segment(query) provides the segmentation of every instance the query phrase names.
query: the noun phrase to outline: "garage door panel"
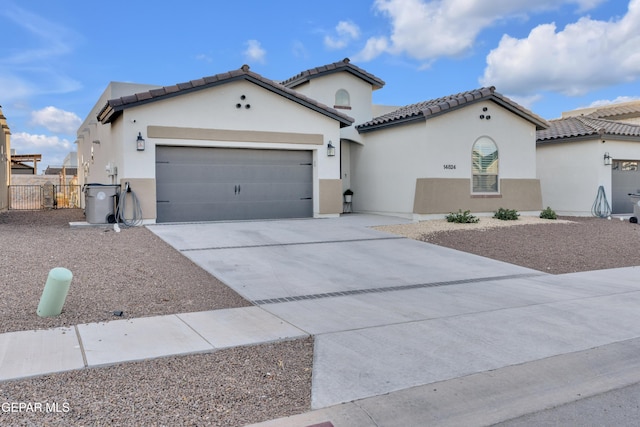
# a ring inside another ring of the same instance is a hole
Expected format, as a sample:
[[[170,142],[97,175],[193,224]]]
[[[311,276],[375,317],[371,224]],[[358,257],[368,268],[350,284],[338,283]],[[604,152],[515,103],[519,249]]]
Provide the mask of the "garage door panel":
[[[313,213],[313,176],[311,151],[239,149],[191,147],[170,147],[158,146],[156,174],[158,222],[167,222],[287,218],[310,217]]]
[[[235,182],[243,178],[243,174],[242,167],[235,165],[205,165],[201,164],[189,165],[184,163],[180,164],[170,163],[172,164],[159,164],[157,170],[168,182],[184,183],[203,182]]]
[[[158,187],[156,197],[159,202],[170,203],[201,203],[217,201],[220,202],[231,202],[235,200],[237,196],[234,192],[233,186],[229,184],[201,183],[186,184],[181,183],[179,184],[167,184]]]
[[[218,203],[185,203],[181,205],[165,203],[158,203],[157,209],[158,213],[158,218],[165,218],[165,220],[159,222],[183,222],[206,221],[213,220],[208,217],[215,212],[216,220],[248,220],[255,219],[256,212],[261,212],[262,215],[268,215],[268,218],[300,218],[308,216],[309,209],[313,209],[311,200],[302,200],[288,204],[285,210],[281,201],[270,201],[246,203],[237,203],[233,204],[220,202]]]
[[[285,182],[276,184],[268,183],[244,183],[239,185],[238,189],[237,200],[244,203],[252,201],[275,201],[284,202],[308,199],[312,198],[312,194],[309,190],[309,186],[304,183],[297,183]]]

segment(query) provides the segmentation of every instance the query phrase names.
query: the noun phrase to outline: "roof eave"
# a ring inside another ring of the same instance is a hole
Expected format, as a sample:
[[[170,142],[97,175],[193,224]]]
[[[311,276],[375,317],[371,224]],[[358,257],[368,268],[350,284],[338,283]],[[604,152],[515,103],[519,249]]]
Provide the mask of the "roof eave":
[[[535,125],[537,130],[542,130],[547,129],[551,126],[548,122],[526,113],[526,112],[519,109],[509,102],[499,97],[494,94],[484,99],[490,99],[494,102],[500,105],[504,108],[519,116]]]
[[[580,135],[570,136],[549,138],[545,139],[536,139],[536,145],[553,144],[567,143],[574,142],[592,141],[596,139],[600,139],[600,135],[596,133],[592,133],[594,134]]]
[[[418,122],[422,122],[427,121],[423,114],[417,114],[415,115],[390,121],[368,125],[361,127],[356,127],[356,130],[361,134],[384,129],[396,126]]]
[[[264,82],[260,79],[252,78],[252,76],[247,76],[247,80],[270,91],[302,105],[310,109],[325,115],[340,122],[341,126],[339,127],[346,127],[352,125],[355,120],[350,117],[331,110],[330,108],[326,109],[307,101],[284,90],[280,90],[276,87]]]
[[[631,141],[640,142],[640,135],[628,135],[607,133],[601,134],[597,132],[583,135],[567,136],[558,137],[543,139],[537,139],[536,144],[547,144],[560,143],[577,142],[598,140],[599,141]]]
[[[385,82],[377,78],[373,78],[369,75],[362,72],[350,66],[342,66],[324,70],[322,72],[312,73],[304,73],[285,81],[284,86],[288,88],[294,88],[308,82],[313,79],[340,72],[347,72],[358,78],[368,83],[376,90],[380,89],[384,86]]]
[[[285,90],[281,90],[277,87],[247,73],[243,73],[235,76],[201,85],[164,94],[159,96],[142,99],[138,101],[125,104],[114,105],[113,100],[109,100],[100,112],[98,113],[97,118],[102,124],[109,124],[122,114],[123,110],[134,107],[184,94],[217,86],[239,80],[245,80],[262,87],[270,91],[327,116],[340,122],[340,128],[353,125],[354,119],[348,116],[333,111],[329,108],[325,109],[293,94],[289,93]]]

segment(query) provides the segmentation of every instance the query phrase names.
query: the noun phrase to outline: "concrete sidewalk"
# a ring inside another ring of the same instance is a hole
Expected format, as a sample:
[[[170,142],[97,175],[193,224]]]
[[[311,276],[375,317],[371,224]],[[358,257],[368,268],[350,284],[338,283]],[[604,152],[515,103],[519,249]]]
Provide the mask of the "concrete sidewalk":
[[[34,376],[65,371],[168,356],[213,351],[219,349],[306,337],[306,333],[257,307],[240,308],[121,320],[102,323],[79,324],[73,327],[45,330],[13,332],[0,334],[0,381]]]

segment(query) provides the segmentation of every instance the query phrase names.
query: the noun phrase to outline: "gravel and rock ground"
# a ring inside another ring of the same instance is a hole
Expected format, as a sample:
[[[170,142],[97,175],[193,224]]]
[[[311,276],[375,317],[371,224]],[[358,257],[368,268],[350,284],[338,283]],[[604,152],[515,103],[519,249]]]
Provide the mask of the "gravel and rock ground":
[[[115,233],[112,227],[71,229],[68,222],[85,220],[81,210],[56,210],[52,211],[9,211],[0,214],[0,333],[74,325],[81,323],[248,306],[247,301],[144,228],[124,228]],[[310,407],[311,373],[313,354],[313,339],[304,339],[250,347],[228,349],[206,354],[179,356],[55,374],[24,380],[0,382],[0,425],[94,426],[177,425],[238,426],[308,411]],[[72,284],[61,315],[44,319],[37,316],[36,311],[48,273],[53,267],[65,267],[73,272]],[[10,404],[31,404],[23,410]],[[124,317],[117,317],[112,313],[119,310],[124,311]]]
[[[112,313],[121,309],[127,318],[247,306],[248,302],[144,228],[127,228],[118,233],[109,228],[70,229],[67,223],[85,219],[79,209],[35,212],[10,211],[0,214],[0,333],[120,319]],[[238,426],[307,411],[310,407],[311,373],[313,354],[313,339],[305,339],[272,344],[222,350],[213,353],[173,357],[56,374],[34,378],[0,383],[0,425],[211,425]],[[453,224],[438,220],[380,228],[386,231],[555,274],[580,271],[640,265],[640,226],[626,221],[591,218],[563,218],[555,221],[521,217],[518,221],[502,221],[483,217],[478,224]],[[42,320],[35,313],[47,274],[54,267],[66,267],[74,273],[74,279],[62,315]],[[13,411],[13,404],[31,404],[31,410]],[[45,408],[58,409],[46,414]]]
[[[448,223],[444,220],[426,221],[414,224],[380,227],[379,229],[430,243],[463,251],[553,274],[558,274],[634,266],[640,265],[640,225],[616,218],[610,219],[591,217],[561,217],[556,220],[551,220],[534,217],[522,217],[513,221],[505,221],[487,217],[480,217],[480,222],[475,224],[464,224]]]

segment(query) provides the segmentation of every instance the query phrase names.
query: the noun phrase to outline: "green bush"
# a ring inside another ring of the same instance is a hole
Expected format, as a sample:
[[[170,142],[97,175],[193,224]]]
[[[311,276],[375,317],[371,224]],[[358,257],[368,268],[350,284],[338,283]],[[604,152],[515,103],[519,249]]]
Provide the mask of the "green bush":
[[[462,212],[462,210],[459,210],[458,213],[451,213],[448,215],[446,217],[447,222],[460,223],[478,223],[480,219],[471,214],[469,210]]]
[[[540,218],[553,220],[557,219],[557,215],[556,212],[549,207],[547,207],[547,208],[540,212]]]
[[[502,220],[517,220],[520,215],[516,210],[510,209],[499,208],[494,214],[494,218]]]

